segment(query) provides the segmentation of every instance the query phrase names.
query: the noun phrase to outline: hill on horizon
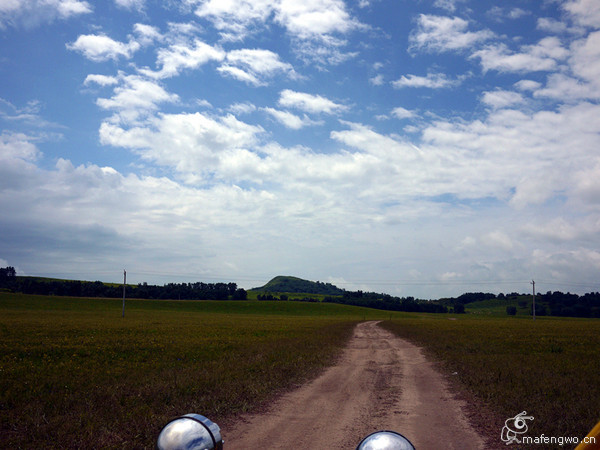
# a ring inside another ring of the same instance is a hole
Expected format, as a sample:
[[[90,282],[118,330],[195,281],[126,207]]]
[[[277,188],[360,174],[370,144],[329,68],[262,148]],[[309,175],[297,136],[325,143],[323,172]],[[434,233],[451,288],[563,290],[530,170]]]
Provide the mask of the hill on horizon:
[[[252,291],[278,292],[287,293],[304,293],[311,294],[334,295],[343,295],[345,291],[329,283],[325,283],[318,281],[315,282],[291,276],[276,276],[263,286],[250,289]]]

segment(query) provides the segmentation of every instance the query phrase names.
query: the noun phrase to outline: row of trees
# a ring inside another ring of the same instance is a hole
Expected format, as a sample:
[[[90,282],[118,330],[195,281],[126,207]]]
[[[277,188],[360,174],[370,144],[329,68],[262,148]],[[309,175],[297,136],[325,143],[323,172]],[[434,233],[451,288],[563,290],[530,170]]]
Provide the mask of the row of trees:
[[[587,293],[583,295],[574,294],[569,292],[565,293],[558,291],[544,293],[536,293],[535,306],[536,316],[544,316],[548,315],[552,316],[573,317],[589,317],[600,318],[600,293],[596,292]],[[497,295],[490,293],[474,292],[476,293],[467,293],[455,298],[440,299],[440,303],[448,305],[467,305],[474,302],[497,299],[507,302],[506,311],[508,315],[515,315],[518,308],[528,308],[531,315],[533,311],[533,300],[531,294],[522,294],[514,292],[507,294],[501,293]]]
[[[13,267],[0,268],[0,288],[27,294],[49,295],[83,297],[95,297],[118,298],[123,296],[123,285],[109,284],[98,281],[91,282],[83,281],[59,280],[31,277],[16,276]],[[151,299],[210,300],[246,300],[247,292],[243,289],[237,287],[236,283],[197,283],[169,283],[162,286],[141,283],[136,286],[126,285],[126,296],[130,298]]]
[[[517,313],[516,302],[520,308],[528,308],[532,312],[531,295],[515,293],[499,294],[476,292],[465,293],[455,298],[445,298],[435,301],[418,300],[412,297],[394,297],[388,294],[369,292],[340,290],[344,295],[326,295],[322,301],[394,311],[442,313],[465,313],[465,305],[475,302],[487,300],[506,300],[507,314],[512,315]],[[98,281],[93,282],[62,280],[17,276],[14,267],[0,268],[0,289],[32,294],[84,297],[107,297],[118,298],[123,295],[122,285],[105,283]],[[237,287],[236,283],[196,283],[169,283],[162,286],[141,283],[136,286],[127,285],[127,298],[164,299],[197,300],[243,300],[247,299],[247,291]],[[546,315],[572,317],[600,317],[600,293],[593,292],[582,295],[549,291],[544,294],[536,294],[536,315],[542,316]],[[258,300],[289,300],[285,293],[276,297],[268,293],[258,294]],[[306,296],[298,301],[318,302],[317,298]]]
[[[330,298],[330,301],[350,305],[359,306],[392,311],[417,312],[439,313],[458,312],[464,312],[464,307],[462,311],[454,311],[454,309],[450,308],[435,301],[418,300],[413,297],[397,297],[382,293],[368,292],[359,291],[346,291],[341,298]],[[325,301],[329,300],[326,297]]]

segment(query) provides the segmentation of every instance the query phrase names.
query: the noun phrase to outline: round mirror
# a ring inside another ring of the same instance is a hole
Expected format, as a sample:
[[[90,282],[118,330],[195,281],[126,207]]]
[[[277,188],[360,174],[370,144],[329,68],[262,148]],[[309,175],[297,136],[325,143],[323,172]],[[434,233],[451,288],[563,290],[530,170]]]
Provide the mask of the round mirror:
[[[171,421],[163,428],[158,437],[157,442],[157,449],[162,450],[222,450],[223,444],[220,432],[220,428],[214,423],[205,417],[198,414],[187,414]]]
[[[369,435],[361,441],[356,450],[416,450],[410,441],[400,434],[392,431],[379,431]]]

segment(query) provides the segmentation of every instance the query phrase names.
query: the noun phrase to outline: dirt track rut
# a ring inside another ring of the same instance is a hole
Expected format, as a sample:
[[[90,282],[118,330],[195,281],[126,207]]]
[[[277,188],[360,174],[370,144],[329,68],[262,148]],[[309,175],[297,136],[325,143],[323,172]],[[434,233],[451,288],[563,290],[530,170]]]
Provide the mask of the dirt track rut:
[[[223,428],[222,432],[227,450],[280,449],[354,449],[363,437],[374,431],[385,429],[397,431],[406,436],[417,449],[474,449],[485,448],[484,441],[468,422],[464,413],[464,404],[451,394],[443,377],[424,356],[420,348],[379,327],[376,322],[365,322],[358,325],[340,359],[314,380],[282,396],[260,414],[248,415]]]

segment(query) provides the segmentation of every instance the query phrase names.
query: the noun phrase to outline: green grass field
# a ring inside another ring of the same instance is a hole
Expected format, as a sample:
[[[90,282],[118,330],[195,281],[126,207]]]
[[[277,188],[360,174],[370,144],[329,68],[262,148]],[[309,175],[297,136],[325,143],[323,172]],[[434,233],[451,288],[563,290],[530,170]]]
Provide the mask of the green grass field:
[[[2,448],[152,448],[162,426],[175,416],[195,411],[216,420],[256,407],[279,390],[301,382],[325,365],[339,352],[357,321],[383,316],[381,312],[338,305],[289,302],[149,301],[127,300],[125,319],[121,318],[121,300],[32,296],[2,293],[0,297],[0,440]]]
[[[503,418],[508,419],[525,410],[536,419],[529,425],[528,436],[576,436],[582,439],[600,419],[600,319],[538,318],[535,322],[529,317],[486,317],[467,315],[449,317],[442,315],[420,315],[415,317],[383,322],[383,326],[397,334],[423,346],[432,357],[442,362],[447,373],[457,373],[452,377]],[[499,423],[498,434],[504,424]]]
[[[310,378],[338,354],[358,321],[383,318],[385,327],[424,346],[454,378],[501,417],[509,418],[524,410],[535,417],[529,435],[584,436],[600,418],[600,320],[544,318],[493,316],[494,304],[489,314],[446,315],[394,313],[327,303],[248,301],[167,301],[127,300],[126,317],[121,319],[121,299],[85,299],[0,293],[0,446],[4,448],[152,448],[162,426],[174,416],[196,411],[218,422],[259,406],[278,392]]]

